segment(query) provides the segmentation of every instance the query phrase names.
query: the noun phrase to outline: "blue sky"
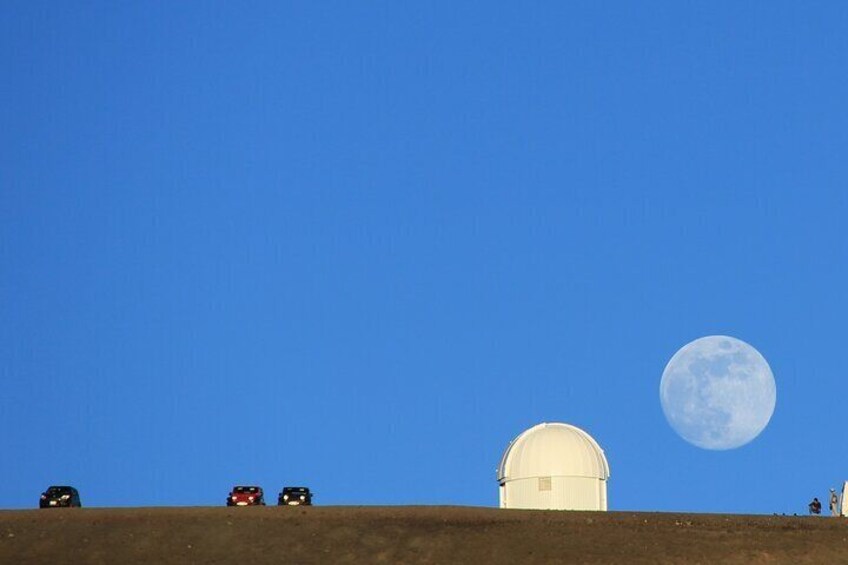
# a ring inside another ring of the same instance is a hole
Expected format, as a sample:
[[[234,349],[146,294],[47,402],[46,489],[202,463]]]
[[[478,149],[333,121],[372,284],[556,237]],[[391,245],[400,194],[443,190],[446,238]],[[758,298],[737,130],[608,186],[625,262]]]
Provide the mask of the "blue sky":
[[[396,2],[62,3],[6,1],[0,9],[0,416],[0,506],[29,509],[47,484],[74,484],[87,506],[218,505],[234,483],[258,483],[274,495],[285,483],[312,486],[319,504],[428,504],[497,505],[496,466],[510,439],[541,421],[565,421],[586,429],[610,459],[610,509],[748,513],[805,512],[807,501],[848,479],[844,434],[845,323],[848,114],[848,6],[841,2],[543,3],[440,2],[418,7]],[[680,346],[711,333],[735,336],[755,346],[770,363],[777,383],[777,405],[769,427],[754,442],[737,450],[712,453],[687,444],[666,424],[657,394],[663,367]]]

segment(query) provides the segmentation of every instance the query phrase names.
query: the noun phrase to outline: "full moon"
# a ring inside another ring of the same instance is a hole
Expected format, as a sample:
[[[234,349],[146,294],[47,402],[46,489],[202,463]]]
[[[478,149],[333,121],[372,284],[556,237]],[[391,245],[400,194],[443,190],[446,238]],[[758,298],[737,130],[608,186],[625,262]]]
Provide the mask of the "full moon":
[[[776,400],[776,387],[772,371],[764,358],[755,348],[736,338],[725,336],[707,336],[690,342],[677,351],[668,363],[662,375],[660,386],[660,399],[665,416],[676,433],[692,445],[711,450],[725,450],[740,447],[755,439],[767,425],[774,411]]]

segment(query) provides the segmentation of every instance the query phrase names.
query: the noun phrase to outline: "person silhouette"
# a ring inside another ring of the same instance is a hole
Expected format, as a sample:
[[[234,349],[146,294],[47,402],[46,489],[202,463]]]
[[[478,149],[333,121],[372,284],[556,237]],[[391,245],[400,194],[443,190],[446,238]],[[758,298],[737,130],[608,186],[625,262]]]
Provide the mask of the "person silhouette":
[[[813,515],[813,514],[817,515],[821,513],[821,504],[818,499],[814,497],[814,499],[808,505],[810,514]]]

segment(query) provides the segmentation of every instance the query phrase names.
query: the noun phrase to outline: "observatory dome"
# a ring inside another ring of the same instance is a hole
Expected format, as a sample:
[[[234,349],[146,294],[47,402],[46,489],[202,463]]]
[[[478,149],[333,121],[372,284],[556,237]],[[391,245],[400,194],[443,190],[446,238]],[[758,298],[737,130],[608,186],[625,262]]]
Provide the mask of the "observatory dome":
[[[588,433],[572,425],[561,423],[542,423],[523,432],[511,442],[504,453],[499,466],[497,478],[500,486],[501,508],[530,508],[576,510],[607,510],[606,483],[609,477],[609,467],[603,451],[598,444]]]

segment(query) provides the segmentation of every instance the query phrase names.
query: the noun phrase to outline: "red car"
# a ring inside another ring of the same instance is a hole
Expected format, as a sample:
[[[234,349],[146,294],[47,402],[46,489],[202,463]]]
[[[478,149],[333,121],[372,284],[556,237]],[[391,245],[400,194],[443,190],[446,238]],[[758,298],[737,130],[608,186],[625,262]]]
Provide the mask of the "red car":
[[[264,496],[262,488],[257,486],[235,486],[229,494],[227,498],[227,506],[246,506],[265,505]]]

